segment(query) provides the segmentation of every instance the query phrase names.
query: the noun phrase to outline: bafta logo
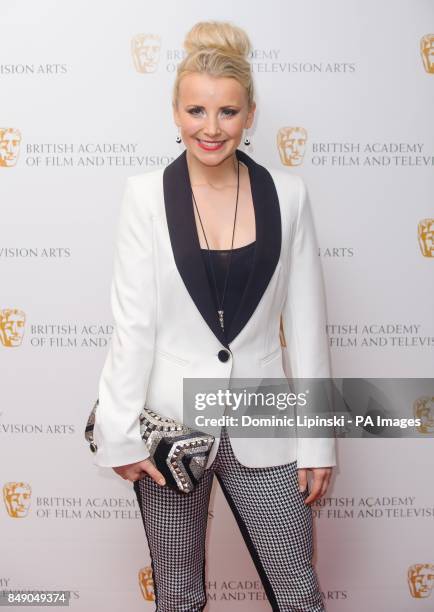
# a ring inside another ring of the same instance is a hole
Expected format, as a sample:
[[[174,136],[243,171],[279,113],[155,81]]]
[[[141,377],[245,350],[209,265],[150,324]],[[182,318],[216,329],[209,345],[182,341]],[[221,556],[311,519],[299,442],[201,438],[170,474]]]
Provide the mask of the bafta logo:
[[[408,584],[411,595],[415,598],[428,598],[431,594],[434,582],[434,565],[429,563],[418,563],[420,564],[415,564],[409,567],[408,572]]]
[[[427,73],[434,74],[434,34],[426,34],[421,38],[420,43],[420,50],[424,67]]]
[[[152,574],[152,569],[149,565],[140,570],[138,575],[141,591],[143,596],[146,601],[155,601],[154,586]]]
[[[13,347],[21,345],[24,333],[25,321],[25,313],[21,310],[17,308],[8,308],[0,310],[0,339],[4,347]]]
[[[419,398],[414,402],[413,406],[413,410],[415,418],[419,418],[421,420],[421,424],[415,428],[417,432],[423,434],[429,434],[434,433],[434,397],[427,396]]]
[[[307,131],[301,127],[283,127],[278,130],[277,137],[277,146],[282,164],[289,166],[298,166],[302,164],[306,147]]]
[[[418,227],[418,238],[421,251],[423,256],[428,257],[434,257],[434,219],[430,218],[420,220]]]
[[[158,66],[161,44],[160,36],[151,34],[138,34],[132,38],[131,45],[131,49],[134,66],[137,72],[144,74],[156,72]]]
[[[21,134],[19,130],[15,128],[0,128],[0,167],[12,167],[16,165],[18,157],[21,139]]]
[[[22,482],[8,482],[3,487],[3,494],[5,506],[10,517],[15,518],[23,518],[27,516],[30,505],[31,497],[31,488],[29,484]]]

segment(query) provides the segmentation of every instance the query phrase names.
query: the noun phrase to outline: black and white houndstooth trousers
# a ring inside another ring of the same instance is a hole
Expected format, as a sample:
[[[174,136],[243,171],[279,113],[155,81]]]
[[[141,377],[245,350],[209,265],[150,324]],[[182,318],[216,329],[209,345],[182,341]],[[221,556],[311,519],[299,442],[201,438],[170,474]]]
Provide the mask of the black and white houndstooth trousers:
[[[259,575],[273,611],[280,612],[326,612],[312,561],[313,549],[312,529],[313,523],[311,507],[303,502],[309,491],[299,492],[296,461],[288,464],[261,468],[243,466],[235,456],[226,430],[223,426],[216,458],[192,492],[185,494],[160,485],[147,475],[133,483],[142,517],[151,558],[157,612],[198,612],[204,610],[207,600],[205,585],[205,542],[209,500],[214,472],[237,522]]]

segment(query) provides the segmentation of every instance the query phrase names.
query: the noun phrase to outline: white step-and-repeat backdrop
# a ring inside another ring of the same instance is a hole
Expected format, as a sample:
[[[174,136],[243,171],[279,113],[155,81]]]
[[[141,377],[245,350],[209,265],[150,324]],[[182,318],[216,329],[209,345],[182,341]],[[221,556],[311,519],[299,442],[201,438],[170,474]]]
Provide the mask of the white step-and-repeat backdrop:
[[[198,3],[192,0],[61,2],[45,0],[1,2],[0,50],[0,279],[0,359],[1,385],[0,430],[1,532],[0,587],[10,589],[70,589],[72,607],[78,610],[154,610],[148,547],[132,486],[108,468],[96,468],[83,436],[84,423],[96,397],[97,383],[113,329],[109,297],[116,224],[126,177],[167,164],[182,152],[171,112],[171,91],[185,33],[200,19],[228,19],[247,30],[254,47],[251,59],[257,91],[257,112],[247,153],[263,164],[303,175],[310,191],[327,287],[329,333],[335,377],[432,377],[434,370],[433,228],[434,132],[432,125],[434,73],[434,4],[430,1],[326,0]],[[409,439],[339,439],[337,467],[328,494],[314,505],[317,572],[329,612],[406,612],[434,610],[433,397],[424,397],[428,436]],[[209,610],[243,612],[269,609],[261,583],[228,506],[215,481],[209,511],[207,570]]]

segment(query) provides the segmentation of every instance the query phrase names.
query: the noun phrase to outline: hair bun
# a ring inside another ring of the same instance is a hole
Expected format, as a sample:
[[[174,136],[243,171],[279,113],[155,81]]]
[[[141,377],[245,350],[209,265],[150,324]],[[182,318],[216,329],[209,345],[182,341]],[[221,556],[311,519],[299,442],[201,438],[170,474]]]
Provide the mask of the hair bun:
[[[187,34],[184,41],[184,47],[188,54],[191,54],[203,50],[217,49],[226,54],[238,55],[243,57],[247,57],[251,49],[251,43],[246,33],[240,28],[228,22],[220,21],[204,21],[196,23],[193,27]]]

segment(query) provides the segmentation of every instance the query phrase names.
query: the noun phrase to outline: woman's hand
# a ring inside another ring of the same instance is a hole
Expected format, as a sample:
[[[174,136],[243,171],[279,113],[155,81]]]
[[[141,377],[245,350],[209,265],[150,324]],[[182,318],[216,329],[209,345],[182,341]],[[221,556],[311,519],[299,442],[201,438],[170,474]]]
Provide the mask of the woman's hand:
[[[141,479],[145,473],[152,477],[156,483],[162,486],[166,483],[164,477],[161,473],[154,465],[149,458],[138,462],[121,466],[113,467],[112,469],[123,478],[132,482]]]
[[[302,468],[298,469],[298,480],[300,488],[300,491],[305,491],[307,484],[307,471],[310,470],[313,472],[313,476],[310,488],[310,493],[304,501],[306,503],[311,503],[325,494],[332,474],[332,467],[320,467],[316,468]]]

